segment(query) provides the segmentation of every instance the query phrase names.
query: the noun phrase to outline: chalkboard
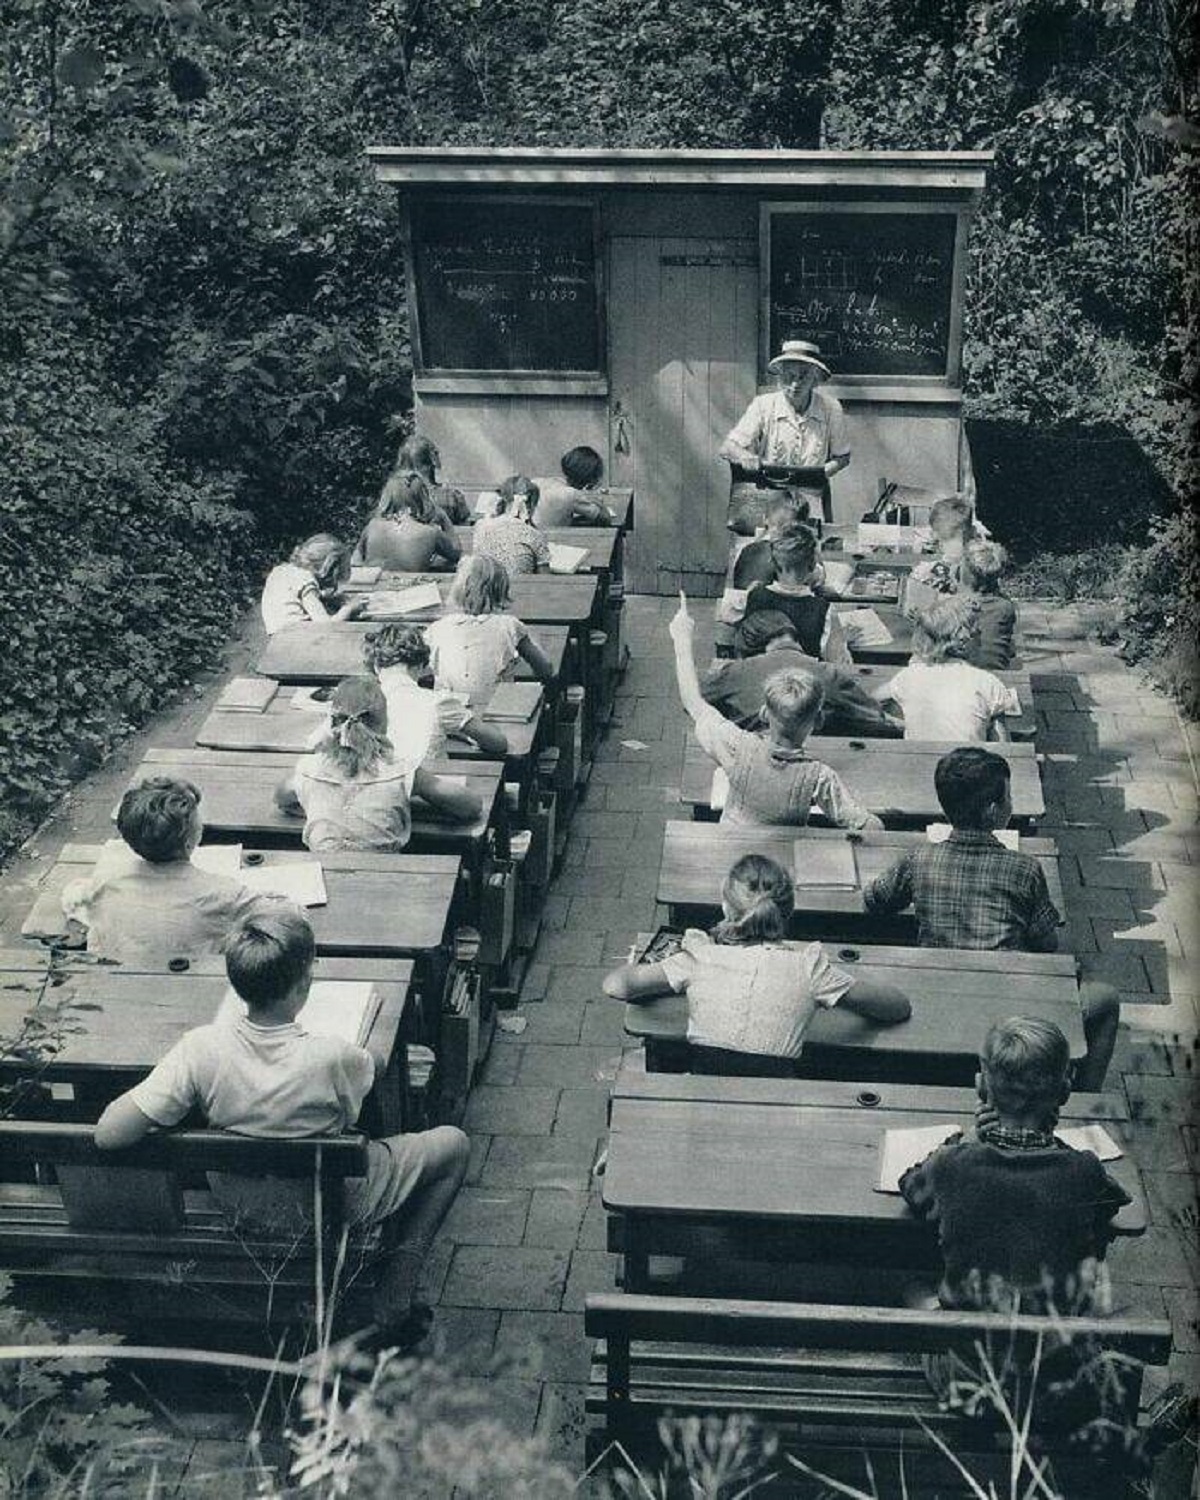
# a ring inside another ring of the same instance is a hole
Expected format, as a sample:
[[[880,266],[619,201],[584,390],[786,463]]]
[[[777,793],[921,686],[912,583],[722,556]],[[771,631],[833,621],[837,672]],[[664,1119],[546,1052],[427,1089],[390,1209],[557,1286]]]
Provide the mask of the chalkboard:
[[[776,206],[767,211],[764,221],[770,351],[775,353],[784,339],[803,339],[818,343],[836,376],[946,377],[951,373],[952,303],[958,217],[954,211],[936,212],[789,209]]]
[[[602,344],[596,268],[595,209],[591,202],[509,199],[438,199],[419,202],[413,214],[413,268],[417,300],[420,365],[426,371],[599,373]]]

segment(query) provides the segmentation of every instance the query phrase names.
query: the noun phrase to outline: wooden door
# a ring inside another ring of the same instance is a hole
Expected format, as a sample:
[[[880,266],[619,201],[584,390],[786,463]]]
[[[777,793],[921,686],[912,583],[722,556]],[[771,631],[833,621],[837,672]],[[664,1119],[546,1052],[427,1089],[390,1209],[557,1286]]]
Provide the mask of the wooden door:
[[[729,486],[729,467],[716,457],[716,450],[756,392],[758,296],[757,245],[750,239],[616,237],[609,242],[610,472],[614,484],[632,486],[636,494],[636,526],[625,553],[627,589],[669,595],[681,586],[697,596],[719,594],[725,573],[729,536],[725,525]]]

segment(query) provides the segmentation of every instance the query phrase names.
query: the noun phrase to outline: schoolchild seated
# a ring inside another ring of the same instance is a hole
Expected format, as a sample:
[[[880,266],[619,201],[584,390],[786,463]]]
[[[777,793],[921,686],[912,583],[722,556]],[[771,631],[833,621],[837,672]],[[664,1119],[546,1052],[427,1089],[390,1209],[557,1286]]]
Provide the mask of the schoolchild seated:
[[[425,481],[432,503],[451,525],[469,525],[473,519],[470,507],[461,489],[440,480],[439,475],[441,460],[436,444],[427,436],[414,432],[402,445],[398,453],[395,466],[397,471],[415,471]]]
[[[533,521],[540,528],[576,526],[609,526],[613,522],[607,506],[602,499],[591,494],[602,481],[604,465],[600,454],[588,445],[579,445],[569,450],[560,460],[561,478],[551,477],[537,479],[538,500],[533,513]]]
[[[783,947],[794,906],[794,887],[790,875],[772,859],[754,853],[736,861],[722,886],[723,919],[708,933],[689,929],[678,952],[658,963],[628,963],[612,971],[603,982],[606,995],[634,1004],[673,992],[688,994],[688,1041],[701,1048],[788,1059],[798,1058],[816,1010],[839,1005],[879,1025],[897,1024],[909,1018],[912,1005],[897,987],[857,977],[830,963],[819,942]]]
[[[775,563],[772,553],[772,544],[808,519],[808,504],[789,491],[773,492],[765,507],[765,525],[762,532],[738,551],[734,560],[730,584],[734,589],[748,590],[758,585],[772,583],[777,576]]]
[[[364,611],[369,601],[365,595],[338,602],[342,589],[349,576],[351,565],[349,548],[332,535],[322,532],[309,538],[294,549],[288,561],[275,566],[265,580],[260,609],[266,633],[271,635],[294,625],[353,619]]]
[[[912,626],[912,660],[875,692],[879,701],[902,716],[905,739],[959,741],[1007,740],[1009,735],[1003,718],[1022,712],[1016,691],[990,672],[974,666],[966,659],[971,647],[976,615],[974,603],[962,597],[944,599],[919,613]]]
[[[534,573],[549,566],[549,543],[545,533],[531,520],[539,502],[538,486],[523,476],[511,476],[499,486],[494,514],[479,519],[474,529],[473,548],[476,556],[488,557],[503,565],[510,576]]]
[[[808,672],[820,682],[824,696],[820,730],[829,735],[896,734],[901,727],[863,686],[853,671],[809,657],[800,646],[792,620],[780,611],[761,610],[742,621],[735,633],[735,659],[714,660],[700,681],[703,698],[743,728],[757,727],[764,706],[766,681],[784,669],[792,668]]]
[[[837,616],[828,599],[819,596],[815,589],[821,577],[818,559],[818,537],[810,527],[800,524],[788,528],[771,543],[771,556],[777,576],[769,583],[756,585],[750,590],[745,607],[746,620],[762,609],[783,612],[792,620],[798,642],[808,655],[843,665],[851,664],[850,652]]]
[[[446,613],[428,626],[426,633],[436,688],[465,696],[471,708],[485,708],[500,681],[511,679],[519,661],[524,661],[540,682],[553,681],[553,666],[524,623],[508,611],[511,601],[509,573],[501,562],[477,552],[461,560],[448,593]]]
[[[194,1109],[202,1113],[209,1128],[261,1139],[336,1136],[352,1128],[376,1077],[372,1053],[345,1040],[304,1030],[304,1007],[312,981],[315,947],[312,929],[301,911],[287,902],[262,899],[236,926],[225,944],[225,963],[230,985],[246,1009],[185,1033],[143,1081],[108,1105],[95,1128],[96,1147],[113,1151],[134,1146],[152,1132],[179,1125]],[[345,1203],[349,1224],[366,1228],[394,1218],[399,1233],[376,1289],[374,1311],[381,1344],[410,1345],[428,1332],[433,1314],[416,1296],[421,1269],[438,1228],[453,1203],[466,1172],[470,1142],[455,1126],[369,1141],[366,1176],[345,1181]],[[241,1224],[294,1228],[313,1224],[312,1185],[288,1180],[221,1174],[210,1176],[211,1190],[227,1214]]]
[[[1057,951],[1063,918],[1052,902],[1041,863],[1031,854],[1007,849],[993,834],[1011,818],[1010,768],[1004,758],[981,747],[958,747],[938,760],[934,790],[952,831],[945,843],[917,845],[863,889],[865,911],[887,916],[913,908],[921,946],[986,950]],[[1082,1090],[1101,1090],[1116,1042],[1121,1007],[1117,992],[1108,984],[1086,980],[1079,988],[1087,1055],[1075,1081]]]
[[[975,605],[975,619],[967,660],[978,668],[1004,671],[1012,666],[1016,655],[1015,638],[1017,612],[1015,604],[1001,591],[1000,580],[1007,562],[1007,553],[998,543],[980,539],[967,540],[959,566],[961,595]]]
[[[390,570],[420,572],[434,566],[455,565],[462,552],[450,520],[434,503],[425,480],[414,470],[394,472],[385,483],[374,514],[360,536],[353,555],[353,561]]]
[[[117,814],[117,828],[124,843],[105,847],[91,875],[68,883],[61,896],[69,944],[86,944],[88,952],[117,962],[157,961],[219,952],[229,930],[254,902],[255,893],[232,878],[200,869],[191,859],[202,837],[201,794],[191,782],[167,777],[149,777],[124,792]]]
[[[483,805],[476,794],[424,769],[406,765],[397,757],[388,737],[387,702],[376,680],[362,676],[342,679],[331,698],[329,729],[314,751],[300,758],[293,775],[280,784],[275,800],[282,813],[304,818],[303,842],[314,853],[353,850],[398,851],[407,847],[411,834],[411,797],[419,797],[433,815],[451,822],[471,822],[480,817]]]
[[[858,829],[882,827],[881,820],[868,811],[829,766],[806,754],[805,742],[821,718],[823,696],[820,682],[806,670],[786,669],[770,677],[764,685],[765,734],[761,736],[738,727],[703,699],[693,656],[694,623],[681,593],[681,606],[669,625],[674,647],[677,684],[683,706],[693,721],[699,744],[727,774],[729,789],[720,822],[731,826],[805,825],[815,804],[834,825]]]

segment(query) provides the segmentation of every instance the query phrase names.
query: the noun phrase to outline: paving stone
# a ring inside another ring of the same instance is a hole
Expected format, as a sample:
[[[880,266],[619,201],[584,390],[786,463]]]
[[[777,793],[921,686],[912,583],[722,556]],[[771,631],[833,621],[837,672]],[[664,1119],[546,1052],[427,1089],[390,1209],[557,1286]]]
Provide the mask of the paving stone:
[[[565,1287],[569,1261],[567,1253],[536,1248],[459,1245],[455,1251],[441,1300],[452,1306],[509,1309],[551,1310],[558,1307]]]
[[[503,1136],[495,1138],[482,1179],[482,1186],[489,1188],[556,1188],[573,1191],[586,1191],[594,1154],[594,1143],[584,1138],[560,1134],[560,1136]]]
[[[553,1129],[554,1134],[596,1140],[606,1131],[608,1098],[605,1092],[591,1089],[564,1089],[561,1094]]]
[[[586,1004],[579,1038],[583,1043],[621,1045],[624,1040],[624,1007],[618,1002],[606,998]]]
[[[579,1188],[537,1188],[533,1190],[528,1218],[525,1228],[523,1243],[538,1247],[568,1250],[575,1248],[588,1198],[587,1187]]]
[[[481,1081],[489,1085],[507,1085],[515,1082],[524,1045],[516,1036],[498,1031],[481,1073]]]
[[[541,932],[561,932],[567,927],[570,915],[570,897],[553,889],[543,902],[540,915],[541,921]]]
[[[517,1085],[478,1085],[472,1092],[466,1108],[464,1127],[469,1133],[481,1132],[489,1134],[549,1134],[557,1110],[559,1089],[551,1086]]]
[[[1139,1172],[1149,1208],[1151,1221],[1165,1228],[1172,1228],[1196,1244],[1200,1241],[1198,1233],[1200,1180],[1189,1174],[1150,1170],[1144,1165],[1140,1165]]]
[[[594,1086],[608,1089],[615,1078],[619,1060],[619,1050],[598,1046],[556,1047],[552,1045],[531,1044],[524,1049],[519,1079],[521,1083],[550,1084],[556,1083],[564,1087]]]
[[[479,1376],[487,1374],[494,1357],[493,1349],[502,1314],[494,1310],[460,1308],[443,1305],[437,1309],[431,1341],[431,1354],[440,1362],[451,1363],[466,1375]]]
[[[640,786],[610,785],[604,788],[605,796],[605,806],[610,810],[636,813],[644,810],[653,811],[667,807],[680,805],[677,774],[673,767],[671,784],[662,783]]]
[[[594,808],[589,806],[576,812],[571,824],[571,839],[582,838],[621,845],[630,843],[636,832],[636,820],[623,813],[599,807]],[[607,778],[596,785],[603,785],[610,781],[619,785],[632,784],[627,774],[616,778]]]
[[[1084,887],[1137,892],[1158,892],[1166,889],[1161,871],[1155,862],[1116,856],[1104,857],[1081,855],[1076,859]]]
[[[522,1001],[540,1001],[546,996],[552,971],[552,965],[538,962],[527,965],[521,985],[520,996]]]
[[[500,1420],[506,1429],[515,1436],[523,1438],[532,1437],[535,1431],[538,1411],[541,1403],[542,1387],[540,1382],[491,1377],[481,1391],[489,1416]]]
[[[1195,1246],[1185,1246],[1182,1236],[1171,1228],[1151,1225],[1143,1236],[1115,1241],[1109,1250],[1109,1261],[1113,1277],[1123,1282],[1138,1282],[1159,1287],[1192,1287],[1197,1273]]]
[[[536,952],[539,961],[551,964],[573,964],[580,965],[599,964],[602,959],[602,945],[603,931],[584,932],[575,929],[558,933],[542,933]]]
[[[568,1046],[576,1044],[579,1040],[584,1011],[584,1001],[567,1002],[560,999],[548,999],[525,1012],[529,1023],[525,1036],[528,1042]]]
[[[1132,924],[1136,919],[1136,908],[1132,897],[1127,889],[1110,887],[1070,885],[1064,882],[1064,887],[1068,910],[1071,915],[1123,919]]]
[[[1080,971],[1083,978],[1112,984],[1123,995],[1127,993],[1148,996],[1152,991],[1150,976],[1140,955],[1111,949],[1094,954],[1086,953],[1079,955]]]
[[[537,1380],[586,1381],[590,1369],[591,1347],[584,1334],[582,1314],[558,1312],[507,1311],[500,1314],[495,1346],[497,1355],[513,1362],[514,1372]]]
[[[589,1424],[586,1409],[587,1381],[580,1383],[547,1382],[544,1386],[534,1434],[545,1443],[549,1457],[568,1469],[573,1478],[579,1474]]]
[[[530,1193],[526,1190],[502,1190],[479,1187],[465,1187],[460,1190],[440,1232],[457,1244],[516,1245],[522,1241],[529,1209]]]
[[[570,1267],[562,1302],[563,1311],[582,1311],[586,1295],[591,1292],[610,1291],[615,1290],[619,1256],[603,1251],[577,1249],[572,1253]]]
[[[578,1237],[578,1245],[580,1249],[601,1251],[607,1249],[608,1216],[599,1191],[592,1190]]]
[[[573,849],[568,849],[567,854],[573,857],[556,877],[556,888],[562,895],[575,896],[597,895],[602,896],[620,894],[620,872],[607,868],[592,868],[586,866],[587,850],[585,846],[580,845]],[[543,958],[539,948],[538,958]],[[562,961],[570,961],[568,956]]]
[[[1162,1294],[1172,1328],[1173,1346],[1177,1351],[1185,1353],[1200,1353],[1200,1302],[1195,1285],[1183,1287],[1163,1286]]]
[[[585,1004],[602,993],[601,985],[608,968],[605,964],[587,965],[566,963],[554,965],[547,993],[547,1002],[552,1004],[581,1002]]]
[[[478,1183],[490,1148],[492,1138],[488,1135],[481,1134],[471,1136],[468,1167],[464,1180],[466,1184]]]

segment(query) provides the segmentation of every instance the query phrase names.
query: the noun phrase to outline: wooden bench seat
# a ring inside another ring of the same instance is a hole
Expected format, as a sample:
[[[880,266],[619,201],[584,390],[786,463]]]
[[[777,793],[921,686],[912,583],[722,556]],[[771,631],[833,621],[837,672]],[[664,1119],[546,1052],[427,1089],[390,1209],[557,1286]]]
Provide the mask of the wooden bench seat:
[[[1062,1328],[1121,1359],[1122,1418],[1136,1426],[1143,1364],[1164,1365],[1170,1350],[1170,1326],[1163,1320],[1051,1319],[884,1308],[611,1294],[587,1296],[584,1329],[597,1340],[587,1396],[590,1459],[615,1443],[653,1465],[663,1457],[658,1422],[665,1415],[748,1413],[780,1437],[780,1449],[769,1467],[792,1484],[763,1493],[802,1494],[800,1473],[785,1463],[790,1452],[829,1476],[863,1484],[866,1451],[882,1486],[878,1494],[948,1498],[973,1492],[938,1450],[930,1434],[944,1440],[978,1478],[1008,1487],[1010,1436],[997,1423],[942,1409],[923,1372],[922,1356],[952,1351],[971,1359],[981,1347],[1000,1360],[1010,1357],[1026,1371]],[[1130,1476],[1107,1458],[1101,1466],[1067,1450],[1064,1433],[1038,1427],[1035,1410],[1034,1439],[1072,1500],[1129,1494]],[[902,1453],[907,1490],[896,1483]],[[1031,1477],[1027,1472],[1016,1493],[1024,1493]]]
[[[338,1283],[347,1316],[364,1317],[363,1296],[373,1285],[373,1268],[385,1244],[381,1231],[348,1237],[343,1255],[343,1184],[366,1171],[366,1138],[356,1133],[325,1139],[261,1140],[202,1130],[163,1133],[123,1152],[100,1152],[94,1145],[92,1125],[1,1121],[0,1155],[7,1163],[35,1163],[41,1176],[55,1183],[0,1182],[0,1267],[20,1278],[86,1285],[89,1311],[99,1303],[123,1321],[275,1327],[311,1320],[317,1303]],[[319,1180],[322,1234],[296,1226],[276,1230],[230,1219],[202,1183],[208,1171],[313,1181],[313,1203]]]

